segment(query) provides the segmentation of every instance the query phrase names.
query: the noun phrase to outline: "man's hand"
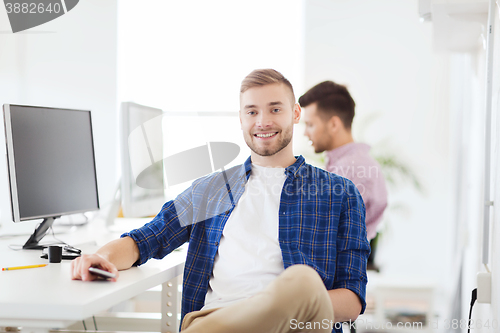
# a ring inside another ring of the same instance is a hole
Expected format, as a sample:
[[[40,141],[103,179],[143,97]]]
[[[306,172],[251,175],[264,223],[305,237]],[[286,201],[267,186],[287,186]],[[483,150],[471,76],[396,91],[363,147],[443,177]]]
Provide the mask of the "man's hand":
[[[71,278],[74,280],[92,281],[97,279],[99,276],[92,274],[87,270],[91,267],[96,267],[107,271],[116,275],[117,276],[110,281],[116,281],[118,274],[118,270],[115,265],[107,260],[102,256],[98,254],[94,254],[90,255],[83,255],[75,259],[71,263]]]
[[[107,271],[116,275],[116,278],[110,279],[115,282],[118,275],[118,270],[124,270],[130,268],[139,258],[139,248],[133,239],[129,237],[126,237],[114,240],[101,247],[95,254],[89,255],[84,255],[72,261],[71,266],[71,278],[75,280],[91,281],[97,279],[97,277],[88,271],[89,267],[96,267]]]

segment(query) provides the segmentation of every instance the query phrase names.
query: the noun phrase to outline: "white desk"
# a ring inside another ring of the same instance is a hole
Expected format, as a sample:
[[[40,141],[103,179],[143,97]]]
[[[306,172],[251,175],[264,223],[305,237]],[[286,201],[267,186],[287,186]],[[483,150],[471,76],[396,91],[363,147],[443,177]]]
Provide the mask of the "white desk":
[[[102,281],[86,282],[70,280],[70,261],[66,260],[56,264],[52,263],[46,267],[9,271],[0,271],[0,326],[21,326],[26,332],[46,332],[52,328],[64,328],[76,321],[80,321],[160,284],[164,284],[162,295],[162,312],[164,317],[167,311],[178,309],[179,300],[176,295],[177,284],[167,286],[167,282],[182,274],[186,254],[185,250],[170,254],[162,260],[151,260],[144,265],[120,272],[118,282]],[[91,253],[110,240],[118,238],[121,232],[113,232],[105,229],[103,221],[94,221],[72,233],[55,236],[75,246],[95,239],[96,244],[81,247],[84,253]],[[49,260],[39,258],[42,251],[28,250],[15,251],[8,248],[9,244],[22,244],[28,237],[0,239],[0,267],[9,267],[45,263]],[[162,333],[178,331],[177,315],[168,318],[162,318]],[[51,241],[52,237],[46,236],[42,242]],[[171,297],[168,301],[163,299],[164,296]],[[144,221],[138,220],[140,226]]]

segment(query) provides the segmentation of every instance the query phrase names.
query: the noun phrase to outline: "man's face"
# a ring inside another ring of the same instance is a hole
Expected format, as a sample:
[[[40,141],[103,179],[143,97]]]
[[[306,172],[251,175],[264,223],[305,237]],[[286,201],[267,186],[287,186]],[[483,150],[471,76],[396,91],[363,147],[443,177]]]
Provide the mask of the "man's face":
[[[303,108],[304,112],[305,130],[304,135],[308,137],[311,141],[313,146],[316,153],[320,153],[326,150],[330,150],[332,146],[333,142],[333,138],[331,134],[328,130],[327,122],[319,116],[316,103],[313,103],[308,106]]]
[[[245,141],[251,150],[255,153],[261,156],[271,156],[279,152],[290,144],[293,134],[293,124],[298,122],[300,118],[300,106],[292,104],[290,89],[283,84],[271,84],[263,86],[251,88],[240,95],[240,121]]]

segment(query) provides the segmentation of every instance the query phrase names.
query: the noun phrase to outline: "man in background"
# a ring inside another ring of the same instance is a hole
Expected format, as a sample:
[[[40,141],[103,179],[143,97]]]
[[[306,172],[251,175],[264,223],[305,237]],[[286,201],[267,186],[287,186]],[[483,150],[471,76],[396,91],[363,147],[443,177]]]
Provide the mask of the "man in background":
[[[370,146],[366,144],[354,142],[351,129],[355,111],[355,103],[346,87],[331,81],[324,81],[309,89],[304,95],[299,98],[299,103],[303,109],[305,123],[306,127],[305,134],[311,141],[316,153],[326,151],[327,161],[326,170],[349,179],[354,183],[360,192],[366,207],[366,224],[368,240],[372,240],[377,234],[377,225],[381,222],[384,211],[387,205],[387,194],[385,182],[380,166],[369,154]]]

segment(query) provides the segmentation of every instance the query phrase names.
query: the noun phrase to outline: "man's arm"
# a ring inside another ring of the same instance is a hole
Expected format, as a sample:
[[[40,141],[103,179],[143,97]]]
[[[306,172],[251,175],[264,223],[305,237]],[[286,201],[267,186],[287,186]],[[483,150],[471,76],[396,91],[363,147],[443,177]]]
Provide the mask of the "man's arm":
[[[153,220],[140,228],[121,235],[121,238],[110,242],[99,249],[95,254],[89,255],[84,255],[74,260],[71,264],[71,278],[75,280],[91,281],[96,279],[96,276],[88,272],[88,267],[97,267],[115,274],[118,276],[118,270],[123,270],[129,268],[136,263],[140,265],[144,263],[151,258],[161,259],[176,248],[189,240],[190,230],[190,226],[181,226],[177,213],[177,209],[182,212],[182,215],[187,222],[192,221],[192,188],[190,187],[182,193],[174,200],[165,203],[160,212]]]
[[[339,288],[328,291],[332,304],[334,312],[334,317],[336,322],[342,322],[351,320],[354,321],[359,315],[362,309],[362,306],[359,297],[355,293],[348,289],[343,288]]]
[[[329,293],[335,313],[335,320],[338,322],[354,320],[364,311],[365,303],[367,278],[366,273],[366,264],[370,251],[370,247],[366,236],[365,213],[365,207],[361,196],[355,185],[350,181],[344,178],[344,194],[342,200],[342,206],[338,228],[337,239],[337,253],[335,273],[335,279],[332,290]]]
[[[110,242],[99,249],[95,254],[89,255],[83,255],[71,262],[71,279],[87,281],[95,280],[98,277],[89,273],[88,268],[91,267],[98,267],[115,274],[118,276],[118,270],[122,270],[130,268],[139,258],[139,249],[135,241],[130,237],[125,237]]]

